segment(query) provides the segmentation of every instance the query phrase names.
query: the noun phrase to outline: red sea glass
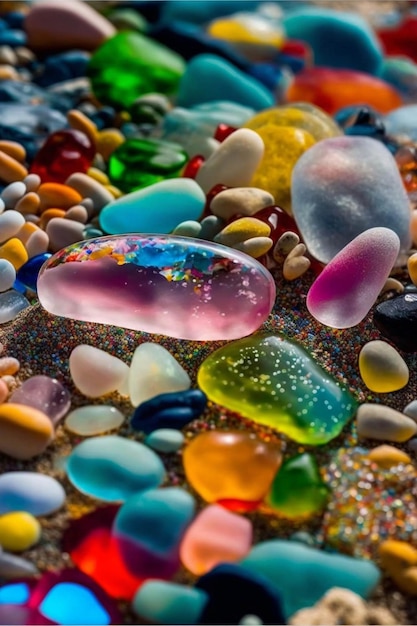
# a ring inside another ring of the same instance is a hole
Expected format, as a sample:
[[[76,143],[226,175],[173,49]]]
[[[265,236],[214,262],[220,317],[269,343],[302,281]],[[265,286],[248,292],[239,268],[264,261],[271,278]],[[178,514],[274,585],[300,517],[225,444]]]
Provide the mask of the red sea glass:
[[[83,132],[72,129],[58,131],[52,133],[37,154],[30,168],[30,172],[34,174],[38,174],[43,182],[65,183],[68,177],[74,173],[79,172],[86,173],[91,166],[95,155],[95,147],[90,140]]]

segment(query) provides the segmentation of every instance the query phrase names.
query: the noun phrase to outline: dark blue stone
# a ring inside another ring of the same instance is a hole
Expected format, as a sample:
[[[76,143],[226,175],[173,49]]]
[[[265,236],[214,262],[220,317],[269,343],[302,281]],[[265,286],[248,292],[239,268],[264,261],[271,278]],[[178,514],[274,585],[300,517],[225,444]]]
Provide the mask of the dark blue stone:
[[[115,111],[112,107],[108,106],[104,106],[95,112],[87,116],[96,124],[96,125],[99,130],[112,126],[114,123],[115,115]]]
[[[38,276],[41,268],[45,261],[52,256],[50,253],[44,253],[39,255],[38,255],[31,258],[24,264],[21,266],[16,275],[17,280],[19,281],[28,288],[36,292],[37,280]]]
[[[1,18],[0,19],[0,32],[7,30],[8,30],[9,26],[5,19]]]
[[[35,79],[37,84],[43,87],[47,87],[56,83],[81,77],[86,76],[86,69],[91,55],[87,52],[80,50],[71,50],[71,51],[59,54],[49,56],[45,61],[42,74]]]
[[[247,71],[251,64],[242,56],[236,52],[231,45],[219,39],[212,38],[199,27],[189,23],[176,21],[168,24],[159,24],[150,29],[147,35],[155,39],[169,48],[173,49],[185,59],[188,60],[200,54],[208,53],[217,55],[230,62],[243,71]]]
[[[247,72],[272,91],[274,91],[281,86],[286,78],[281,68],[274,64],[268,63],[259,63],[251,65]]]
[[[240,565],[230,564],[221,564],[200,578],[196,583],[196,587],[205,591],[210,596],[200,618],[200,624],[238,624],[245,615],[254,615],[260,618],[262,624],[286,624],[282,608],[282,602],[278,593],[268,580],[261,575],[251,572]]]
[[[16,278],[14,283],[13,285],[13,289],[23,294],[26,294],[27,288],[27,287]]]
[[[136,408],[131,420],[131,425],[133,429],[138,430],[148,434],[159,428],[169,428],[180,429],[186,424],[193,420],[198,418],[204,410],[207,403],[207,397],[200,389],[192,389],[180,392],[161,394],[141,404]]]
[[[4,14],[3,18],[7,24],[8,28],[15,29],[24,30],[24,23],[26,16],[24,13],[16,11],[11,11],[5,14]]]
[[[26,46],[27,42],[27,37],[25,32],[21,30],[13,29],[8,30],[0,31],[0,45],[7,45],[11,47]]]
[[[334,117],[335,121],[343,128],[352,124],[352,123],[357,117],[359,113],[365,111],[378,117],[378,113],[370,107],[361,105],[350,105],[352,106],[345,107],[339,110]]]

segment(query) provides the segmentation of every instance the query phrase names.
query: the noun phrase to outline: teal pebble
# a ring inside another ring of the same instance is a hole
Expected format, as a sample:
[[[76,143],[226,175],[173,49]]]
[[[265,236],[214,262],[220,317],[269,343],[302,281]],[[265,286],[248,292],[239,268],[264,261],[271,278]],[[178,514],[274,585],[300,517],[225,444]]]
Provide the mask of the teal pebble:
[[[99,219],[101,228],[108,234],[141,233],[148,233],[165,234],[170,233],[179,223],[189,220],[197,220],[203,212],[206,198],[204,193],[200,187],[194,180],[186,178],[177,178],[163,181],[126,195],[121,198],[110,203],[102,209]]]
[[[201,221],[201,227],[200,238],[210,241],[213,241],[214,237],[225,227],[225,223],[222,219],[217,216],[213,215],[209,215]]]
[[[416,101],[417,97],[417,64],[410,59],[401,57],[389,57],[384,59],[379,72],[379,77],[393,86],[403,96],[404,100],[409,102]]]
[[[145,444],[152,448],[158,452],[167,453],[173,453],[180,449],[184,442],[184,436],[181,431],[167,428],[165,429],[157,429],[148,435],[145,440]]]
[[[305,531],[297,531],[291,535],[289,539],[293,541],[301,543],[310,547],[315,547],[316,543],[314,538],[312,535]]]
[[[331,9],[308,7],[293,12],[283,18],[283,26],[288,38],[301,40],[310,45],[313,51],[315,65],[355,70],[373,74],[377,74],[382,63],[383,55],[381,46],[375,34],[367,23],[364,18],[353,13],[335,12]]]
[[[144,583],[139,589],[133,599],[132,607],[134,612],[141,617],[148,623],[173,624],[196,624],[200,623],[200,617],[208,599],[206,592],[194,587],[188,587],[174,583],[162,581],[152,580]]]
[[[106,436],[102,437],[94,437],[81,443],[74,448],[68,459],[66,467],[69,480],[81,492],[97,499],[111,502],[124,501],[134,494],[149,489],[159,486],[163,481],[165,476],[165,469],[159,457],[143,444],[117,436]]]
[[[176,226],[172,232],[173,235],[200,238],[201,229],[202,229],[201,225],[199,222],[192,220],[187,220],[182,222]]]
[[[224,99],[226,93],[228,100],[253,108],[257,111],[274,106],[275,102],[274,95],[258,81],[250,77],[220,57],[210,54],[203,54],[195,56],[188,64],[187,68],[180,81],[177,97],[177,106],[188,107],[201,103]]]
[[[349,589],[366,599],[378,583],[380,578],[380,569],[372,562],[334,553],[330,554],[293,541],[277,540],[271,540],[258,543],[241,562],[243,566],[269,579],[281,593],[285,615],[289,617],[299,610],[314,605],[331,587],[340,587]]]

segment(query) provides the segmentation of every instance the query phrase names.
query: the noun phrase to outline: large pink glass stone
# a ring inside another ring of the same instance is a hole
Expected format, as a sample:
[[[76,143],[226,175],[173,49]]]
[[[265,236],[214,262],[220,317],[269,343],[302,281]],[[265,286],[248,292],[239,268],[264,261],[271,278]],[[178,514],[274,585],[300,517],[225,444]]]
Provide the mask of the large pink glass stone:
[[[231,340],[249,335],[258,329],[271,312],[275,297],[275,283],[270,273],[258,262],[245,254],[222,245],[190,238],[167,235],[125,235],[104,237],[77,243],[58,252],[45,263],[40,272],[37,287],[40,303],[48,312],[60,316],[90,322],[107,324],[189,340]]]
[[[306,304],[309,311],[319,322],[331,327],[341,329],[355,326],[363,320],[375,302],[397,259],[400,247],[400,241],[398,235],[390,229],[382,227],[375,227],[367,230],[359,235],[339,252],[325,268],[315,281],[308,292]]]

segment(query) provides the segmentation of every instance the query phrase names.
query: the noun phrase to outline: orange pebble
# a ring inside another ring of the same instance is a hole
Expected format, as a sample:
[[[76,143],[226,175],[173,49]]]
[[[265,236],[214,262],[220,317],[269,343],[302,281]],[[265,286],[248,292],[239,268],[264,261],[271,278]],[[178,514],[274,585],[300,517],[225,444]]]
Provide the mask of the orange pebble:
[[[74,205],[78,204],[83,200],[80,194],[72,188],[66,185],[58,183],[44,183],[38,188],[37,192],[40,198],[41,207],[41,212],[49,208],[54,208],[67,209]]]
[[[4,403],[7,399],[9,394],[9,390],[7,385],[1,378],[0,380],[0,404]]]
[[[304,69],[296,75],[286,94],[286,102],[309,102],[321,108],[328,113],[332,115],[344,107],[355,105],[367,105],[382,113],[387,113],[401,106],[403,101],[400,96],[392,86],[380,79],[362,72],[350,70],[316,67]]]
[[[65,217],[66,213],[64,210],[56,208],[49,208],[42,213],[39,224],[40,228],[44,229],[45,230],[48,223],[51,219],[59,217]]]
[[[10,156],[3,151],[0,151],[0,180],[9,183],[22,180],[29,174],[26,168],[14,158]]]
[[[22,145],[17,142],[5,140],[0,140],[0,151],[2,151],[13,158],[20,162],[24,161],[26,157],[26,150]]]
[[[417,285],[417,253],[414,253],[408,258],[407,265],[408,270],[410,278],[414,285]]]
[[[79,110],[75,109],[71,109],[67,114],[67,119],[70,127],[76,130],[83,132],[89,138],[93,145],[95,145],[97,136],[97,126],[83,113]]]
[[[25,222],[25,223],[18,232],[15,237],[21,241],[24,246],[27,242],[33,233],[37,230],[39,230],[39,228],[36,224],[29,222]]]
[[[29,192],[19,199],[14,208],[16,210],[21,213],[25,215],[32,214],[36,215],[39,209],[40,205],[40,199],[38,194],[34,192]]]
[[[22,460],[27,460],[42,453],[53,437],[54,432],[52,422],[43,412],[28,406],[11,403],[5,403],[0,406],[0,452],[17,459]]]
[[[0,258],[8,260],[15,267],[16,271],[28,260],[28,254],[22,242],[18,238],[14,237],[15,238],[10,239],[4,244],[0,248]]]

